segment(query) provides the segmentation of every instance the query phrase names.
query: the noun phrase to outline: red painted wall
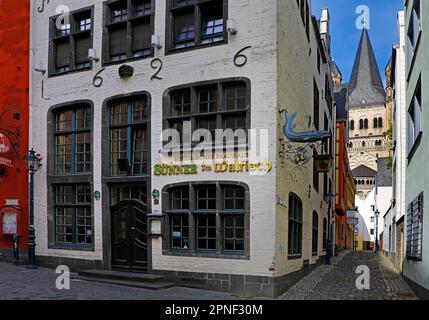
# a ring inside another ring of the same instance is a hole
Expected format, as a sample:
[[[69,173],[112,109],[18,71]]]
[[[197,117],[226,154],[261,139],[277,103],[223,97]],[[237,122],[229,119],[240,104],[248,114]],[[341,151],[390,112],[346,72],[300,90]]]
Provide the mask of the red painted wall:
[[[30,7],[30,0],[0,0],[0,115],[3,114],[0,124],[0,129],[14,131],[19,127],[20,133],[19,157],[13,152],[9,157],[13,162],[13,168],[5,168],[7,176],[0,178],[0,207],[4,206],[6,199],[17,199],[22,209],[22,225],[23,237],[21,241],[21,248],[26,247],[28,223],[28,180],[26,168],[23,158],[28,153],[29,117],[29,55]],[[11,239],[0,236],[0,249],[11,248]],[[20,112],[20,119],[16,120],[13,116],[15,112]]]
[[[338,147],[336,151],[337,157],[337,161],[336,165],[337,169],[336,171],[338,187],[338,195],[336,198],[336,203],[335,208],[338,215],[344,215],[346,210],[347,202],[347,160],[346,137],[346,128],[344,122],[337,122],[337,131],[336,144]]]
[[[337,161],[336,166],[336,176],[338,185],[337,188],[337,193],[335,207],[335,211],[337,215],[336,219],[336,223],[335,244],[341,249],[345,249],[347,245],[347,227],[345,213],[346,215],[347,197],[347,164],[346,131],[345,122],[337,122],[336,151],[336,157]]]

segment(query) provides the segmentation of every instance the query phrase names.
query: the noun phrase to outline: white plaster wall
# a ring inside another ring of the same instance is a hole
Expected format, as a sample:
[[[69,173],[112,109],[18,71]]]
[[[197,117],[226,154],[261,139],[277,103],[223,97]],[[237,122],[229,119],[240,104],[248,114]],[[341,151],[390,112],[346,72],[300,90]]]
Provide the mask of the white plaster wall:
[[[394,106],[395,110],[394,127],[394,140],[396,141],[396,145],[394,157],[394,177],[395,192],[394,196],[396,203],[394,213],[397,221],[406,213],[405,188],[406,157],[407,145],[406,138],[407,134],[406,121],[407,111],[405,99],[406,89],[406,67],[405,44],[405,37],[404,12],[402,11],[398,13],[398,29],[400,41],[399,46],[396,50],[395,94]]]
[[[382,250],[385,252],[390,252],[391,246],[389,246],[389,227],[391,226],[392,216],[392,212],[390,211],[384,215],[382,221],[383,219],[383,246]],[[393,232],[393,230],[390,231]]]
[[[380,215],[378,221],[378,236],[384,228],[384,221],[383,217],[387,212],[390,206],[391,202],[392,187],[378,187],[378,191],[377,196],[375,192],[375,188],[371,191],[365,200],[362,200],[358,197],[356,197],[355,202],[358,209],[359,224],[358,225],[359,233],[362,237],[363,241],[375,241],[376,227],[376,218],[373,223],[370,218],[375,215],[372,209],[372,205],[379,209]],[[374,235],[370,235],[370,229],[374,229]]]
[[[164,79],[151,81],[150,77],[154,72],[150,65],[151,58],[127,63],[135,68],[135,75],[130,79],[125,81],[120,79],[117,72],[119,65],[107,66],[102,75],[104,82],[102,88],[95,88],[92,84],[93,77],[101,68],[101,62],[95,63],[93,70],[50,78],[33,71],[33,147],[47,156],[47,110],[54,105],[79,99],[88,99],[94,102],[94,174],[93,190],[102,190],[101,173],[102,154],[101,150],[102,140],[108,138],[101,135],[102,104],[105,99],[115,95],[146,90],[152,95],[152,162],[158,163],[161,146],[160,133],[162,126],[162,95],[167,88],[187,83],[231,77],[248,77],[251,81],[251,114],[252,128],[269,128],[269,157],[275,166],[276,152],[277,104],[276,89],[276,1],[229,0],[229,17],[235,20],[238,34],[229,38],[229,44],[165,56],[164,49],[156,50],[155,57],[163,59],[164,67],[160,75]],[[233,260],[163,256],[161,238],[152,242],[152,260],[154,269],[170,269],[188,271],[213,272],[265,275],[274,255],[275,241],[275,183],[276,167],[272,172],[264,176],[250,176],[246,174],[201,174],[196,177],[177,177],[173,179],[166,177],[153,177],[151,189],[162,189],[165,184],[187,180],[220,180],[243,181],[249,185],[251,194],[250,250],[251,260]],[[111,245],[102,241],[102,201],[94,201],[95,239],[95,252],[54,250],[48,249],[47,238],[47,195],[46,165],[37,174],[36,180],[35,221],[37,241],[37,254],[42,255],[86,259],[102,259],[103,247]],[[51,0],[43,13],[33,12],[34,30],[32,34],[34,45],[32,49],[34,62],[48,65],[49,31],[49,17],[54,16],[57,6],[65,4],[63,0]],[[74,0],[67,1],[71,11],[94,4],[94,47],[101,57],[102,51],[102,0]],[[165,1],[156,1],[155,33],[159,35],[164,44],[165,28]],[[248,57],[248,64],[240,69],[233,64],[233,57],[242,48],[250,45],[251,49],[244,52]],[[41,97],[42,79],[44,80],[44,98]]]

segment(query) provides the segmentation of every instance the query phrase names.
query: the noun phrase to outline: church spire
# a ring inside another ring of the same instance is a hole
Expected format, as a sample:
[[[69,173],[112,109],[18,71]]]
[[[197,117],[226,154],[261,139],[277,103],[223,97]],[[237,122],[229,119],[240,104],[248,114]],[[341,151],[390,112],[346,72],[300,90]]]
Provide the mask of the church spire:
[[[358,106],[363,104],[369,104],[384,103],[385,99],[385,93],[384,88],[374,53],[367,29],[363,28],[361,37],[354,65],[349,85],[349,106]]]

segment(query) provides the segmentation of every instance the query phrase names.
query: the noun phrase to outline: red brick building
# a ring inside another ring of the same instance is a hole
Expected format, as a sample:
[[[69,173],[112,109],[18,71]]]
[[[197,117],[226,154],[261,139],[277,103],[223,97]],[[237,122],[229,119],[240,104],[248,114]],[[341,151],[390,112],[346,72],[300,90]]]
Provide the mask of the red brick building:
[[[12,234],[16,232],[22,234],[20,247],[25,248],[27,244],[28,214],[28,177],[26,167],[23,158],[28,153],[29,111],[29,60],[30,0],[1,0],[0,21],[0,209],[0,252],[6,255],[10,255],[12,246]],[[18,222],[15,226],[15,212],[18,212]]]

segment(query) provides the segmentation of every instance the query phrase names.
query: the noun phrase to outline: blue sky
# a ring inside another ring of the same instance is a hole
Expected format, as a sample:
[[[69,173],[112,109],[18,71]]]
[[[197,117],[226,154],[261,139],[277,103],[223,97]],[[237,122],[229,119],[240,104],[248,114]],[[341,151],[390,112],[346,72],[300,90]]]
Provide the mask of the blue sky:
[[[358,6],[365,5],[369,7],[369,32],[371,40],[383,80],[384,80],[384,69],[390,58],[393,44],[398,41],[397,29],[396,22],[397,12],[403,10],[404,0],[312,0],[313,14],[319,19],[321,15],[320,10],[325,7],[329,7],[331,20],[331,37],[332,41],[331,48],[332,54],[343,75],[343,82],[348,82],[350,77],[360,37],[362,31],[356,27],[356,21],[360,14],[355,13]]]

